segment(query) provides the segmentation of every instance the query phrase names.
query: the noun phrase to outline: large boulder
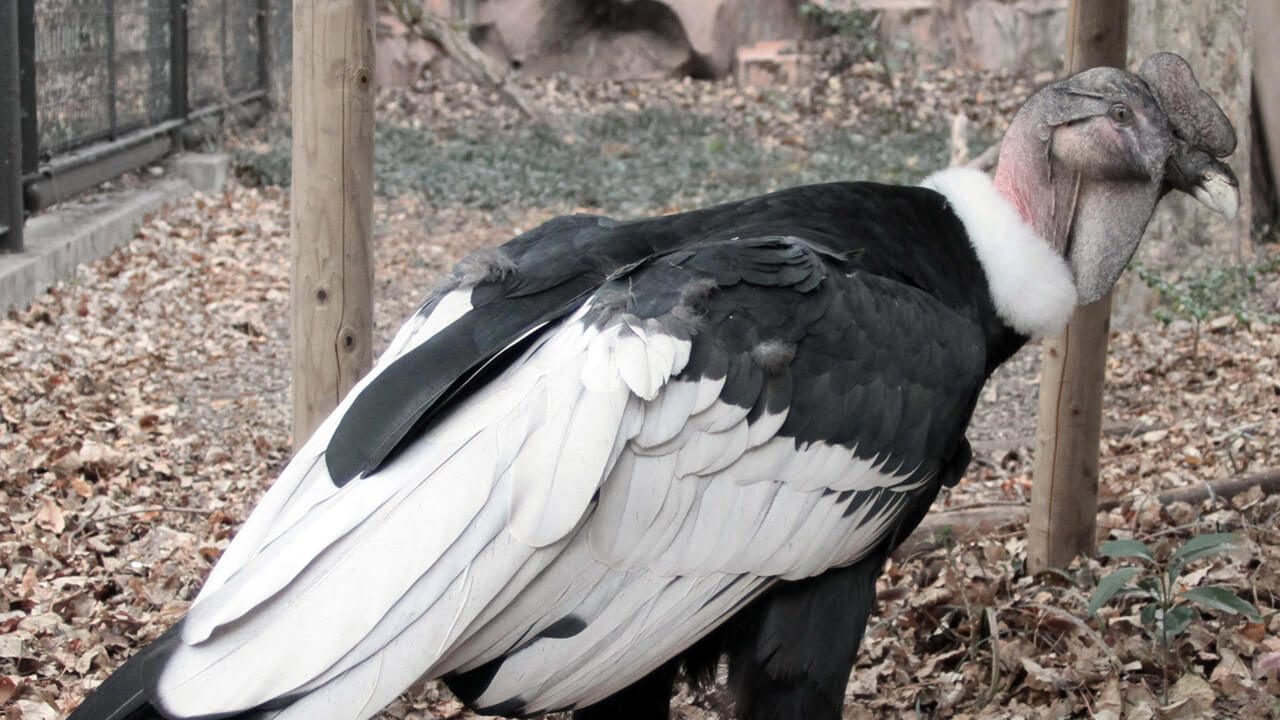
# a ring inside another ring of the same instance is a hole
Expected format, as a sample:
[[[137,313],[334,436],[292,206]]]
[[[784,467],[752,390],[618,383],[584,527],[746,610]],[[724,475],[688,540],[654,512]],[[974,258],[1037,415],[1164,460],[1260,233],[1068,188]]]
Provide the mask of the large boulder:
[[[408,87],[419,78],[424,68],[442,56],[439,48],[415,34],[392,13],[383,8],[379,8],[377,24],[377,40],[375,81],[379,87]]]
[[[657,0],[634,0],[627,2],[612,0],[489,0],[482,7],[479,17],[481,24],[489,16],[511,55],[509,59],[527,72],[539,75],[561,72],[588,77],[611,78],[660,77],[678,73],[694,56],[680,17],[664,2]],[[508,36],[509,29],[518,24],[526,26],[514,30],[514,38]]]
[[[1064,53],[1068,0],[818,0],[832,11],[869,10],[883,13],[879,27],[887,56],[894,64],[941,64],[980,69],[1060,70]]]
[[[527,73],[543,75],[558,71],[589,77],[629,78],[686,75],[702,78],[720,78],[732,72],[736,49],[763,40],[804,38],[810,27],[798,10],[802,0],[474,0],[472,38],[493,57]],[[448,0],[431,0],[423,5],[448,6]],[[448,7],[435,9],[448,14]]]

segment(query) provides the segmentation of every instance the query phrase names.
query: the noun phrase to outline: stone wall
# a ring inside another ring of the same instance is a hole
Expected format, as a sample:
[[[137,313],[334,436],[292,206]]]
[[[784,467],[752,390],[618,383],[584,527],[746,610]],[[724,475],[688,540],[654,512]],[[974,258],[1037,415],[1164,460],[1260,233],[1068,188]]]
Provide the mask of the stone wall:
[[[821,3],[834,10],[869,9],[883,13],[881,28],[890,64],[905,67],[920,64],[950,65],[978,69],[1060,70],[1063,64],[1068,0],[826,0]]]

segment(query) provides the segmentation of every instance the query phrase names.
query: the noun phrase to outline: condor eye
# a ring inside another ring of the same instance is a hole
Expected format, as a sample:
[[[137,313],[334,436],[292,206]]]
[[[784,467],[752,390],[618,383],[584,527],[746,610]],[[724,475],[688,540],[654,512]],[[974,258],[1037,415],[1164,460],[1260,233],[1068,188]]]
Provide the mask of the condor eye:
[[[1132,114],[1129,108],[1124,103],[1117,103],[1112,105],[1109,111],[1109,116],[1113,122],[1123,125],[1129,123],[1132,118]]]

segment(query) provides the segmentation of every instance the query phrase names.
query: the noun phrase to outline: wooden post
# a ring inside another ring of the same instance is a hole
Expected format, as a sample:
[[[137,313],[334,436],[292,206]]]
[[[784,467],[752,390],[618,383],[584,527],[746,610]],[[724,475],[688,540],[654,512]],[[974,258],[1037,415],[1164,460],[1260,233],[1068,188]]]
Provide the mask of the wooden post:
[[[1269,34],[1280,24],[1280,3],[1273,1],[1253,0],[1248,3],[1249,21],[1255,39],[1253,43],[1253,73],[1255,94],[1262,127],[1276,200],[1280,202],[1280,86],[1275,79],[1280,71],[1280,47]]]
[[[297,450],[372,363],[372,201],[374,109],[373,86],[375,20],[372,0],[294,0],[291,231],[292,236],[291,323],[293,411],[292,436]]]
[[[1111,306],[1111,293],[1096,302],[1077,309],[1064,332],[1047,340],[1044,345],[1031,513],[1028,531],[1028,569],[1035,573],[1051,567],[1065,568],[1075,556],[1094,553],[1096,523],[1101,412]],[[1074,73],[1099,65],[1126,67],[1128,0],[1071,0],[1069,12],[1067,50],[1067,72]]]

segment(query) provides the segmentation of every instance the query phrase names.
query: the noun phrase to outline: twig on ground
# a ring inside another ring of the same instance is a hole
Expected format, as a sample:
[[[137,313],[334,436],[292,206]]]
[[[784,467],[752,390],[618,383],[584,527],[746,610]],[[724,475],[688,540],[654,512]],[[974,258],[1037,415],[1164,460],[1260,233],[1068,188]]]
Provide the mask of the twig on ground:
[[[994,699],[998,691],[1000,676],[999,630],[995,608],[988,605],[985,609],[988,626],[992,659],[989,698]]]
[[[915,553],[931,551],[941,546],[937,538],[938,533],[950,530],[952,542],[965,542],[1002,526],[1019,523],[1025,524],[1029,515],[1029,507],[1020,503],[1014,503],[1019,507],[981,507],[976,509],[959,511],[945,510],[928,515],[908,538],[894,551],[893,556],[900,560]]]
[[[1177,502],[1198,503],[1213,497],[1228,499],[1247,491],[1256,486],[1268,495],[1280,492],[1280,469],[1271,469],[1247,477],[1203,484],[1162,493],[1152,498],[1164,506]],[[1127,497],[1099,502],[1097,511],[1102,512],[1119,507],[1132,498]]]
[[[91,517],[86,519],[85,523],[103,521],[131,515],[162,512],[201,515],[211,515],[214,510],[206,509],[181,507],[161,506],[154,507],[138,508],[114,513],[99,517]]]
[[[1085,622],[1066,610],[1039,603],[1030,602],[1013,605],[1009,609],[1018,610],[1024,610],[1028,608],[1034,608],[1061,618],[1068,621],[1092,639],[1097,646],[1101,649],[1116,670],[1122,669],[1123,664],[1101,636],[1099,632],[1092,628]]]
[[[991,507],[1021,507],[1025,508],[1029,507],[1029,502],[1025,501],[984,501],[961,505],[939,508],[943,512],[958,512],[968,510]]]
[[[1212,443],[1217,444],[1248,431],[1265,425],[1277,421],[1277,418],[1270,418],[1270,419],[1254,422],[1247,423],[1215,436],[1210,439]]]
[[[892,554],[897,559],[942,547],[936,537],[939,532],[950,530],[953,543],[967,541],[1006,525],[1025,524],[1030,513],[1027,503],[994,501],[944,509],[929,515]],[[1211,497],[1231,498],[1256,486],[1269,495],[1280,492],[1280,469],[1273,469],[1244,478],[1217,482],[1167,492],[1147,498],[1128,497],[1098,502],[1098,512],[1107,512],[1135,499],[1167,505],[1176,502],[1198,503]]]

